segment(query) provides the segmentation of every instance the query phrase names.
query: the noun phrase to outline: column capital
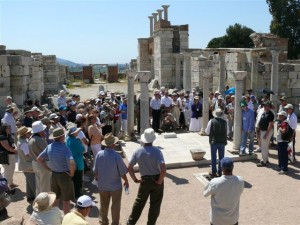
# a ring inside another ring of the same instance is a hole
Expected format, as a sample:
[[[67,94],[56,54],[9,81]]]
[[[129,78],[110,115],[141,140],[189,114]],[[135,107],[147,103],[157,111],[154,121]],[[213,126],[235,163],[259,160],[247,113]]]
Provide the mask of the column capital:
[[[168,11],[169,5],[162,5],[162,7],[164,11],[164,20],[168,21]]]
[[[137,78],[138,78],[140,83],[149,83],[149,81],[151,78],[151,71],[138,71],[137,74]]]
[[[236,81],[241,81],[246,77],[247,73],[247,71],[233,71],[234,77]]]
[[[270,51],[272,55],[272,57],[278,57],[281,51],[279,50],[270,50]]]
[[[151,20],[153,20],[154,17],[153,16],[149,16],[147,17]]]
[[[157,22],[157,19],[158,13],[152,13],[152,15],[154,19],[155,22]]]
[[[161,6],[164,10],[169,8],[171,6],[169,5],[163,5]]]

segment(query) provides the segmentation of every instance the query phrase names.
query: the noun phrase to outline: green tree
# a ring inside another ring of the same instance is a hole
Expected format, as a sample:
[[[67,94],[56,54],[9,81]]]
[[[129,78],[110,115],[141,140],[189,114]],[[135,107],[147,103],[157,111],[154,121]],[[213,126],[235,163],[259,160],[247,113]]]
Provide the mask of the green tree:
[[[288,47],[288,55],[289,59],[296,59],[300,57],[300,0],[266,0],[269,6],[269,10],[272,16],[272,19],[270,27],[270,32],[279,36],[283,38],[289,38]]]
[[[237,23],[233,25],[231,25],[226,29],[226,33],[224,36],[220,37],[214,38],[208,43],[207,48],[250,48],[254,47],[254,45],[250,37],[249,37],[251,33],[255,33],[252,29]]]

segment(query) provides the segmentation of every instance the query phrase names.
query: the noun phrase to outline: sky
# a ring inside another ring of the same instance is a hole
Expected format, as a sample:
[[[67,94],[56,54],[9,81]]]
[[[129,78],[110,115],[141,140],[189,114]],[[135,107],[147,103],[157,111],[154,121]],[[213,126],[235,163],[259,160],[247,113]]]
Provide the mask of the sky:
[[[33,52],[40,52],[46,55],[55,55],[60,58],[79,63],[92,64],[101,63],[127,63],[137,57],[137,39],[149,37],[150,24],[148,17],[163,5],[170,5],[168,12],[169,21],[174,25],[189,24],[189,48],[205,48],[212,38],[225,35],[227,26],[237,23],[248,27],[257,32],[269,33],[271,18],[266,0],[181,0],[165,1],[153,0],[149,1],[143,0],[120,1],[114,0],[109,1],[101,0],[6,0],[0,0],[0,45],[6,45],[6,49],[21,49]]]

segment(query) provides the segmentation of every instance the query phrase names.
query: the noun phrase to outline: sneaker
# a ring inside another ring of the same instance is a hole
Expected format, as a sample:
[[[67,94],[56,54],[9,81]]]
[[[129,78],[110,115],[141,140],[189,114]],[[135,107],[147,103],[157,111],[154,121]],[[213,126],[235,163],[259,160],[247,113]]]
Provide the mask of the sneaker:
[[[257,164],[257,167],[266,167],[266,162],[265,164],[262,160],[261,162]]]
[[[288,173],[288,171],[284,171],[282,169],[279,173],[279,175],[284,175]]]

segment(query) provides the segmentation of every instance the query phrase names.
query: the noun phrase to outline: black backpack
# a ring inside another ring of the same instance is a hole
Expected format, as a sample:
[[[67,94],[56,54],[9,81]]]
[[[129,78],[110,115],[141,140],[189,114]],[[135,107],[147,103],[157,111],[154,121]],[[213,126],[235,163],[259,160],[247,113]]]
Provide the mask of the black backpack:
[[[290,141],[292,139],[294,132],[293,130],[287,122],[286,121],[287,126],[286,131],[285,133],[281,133],[282,140],[285,141]]]

